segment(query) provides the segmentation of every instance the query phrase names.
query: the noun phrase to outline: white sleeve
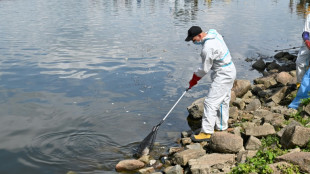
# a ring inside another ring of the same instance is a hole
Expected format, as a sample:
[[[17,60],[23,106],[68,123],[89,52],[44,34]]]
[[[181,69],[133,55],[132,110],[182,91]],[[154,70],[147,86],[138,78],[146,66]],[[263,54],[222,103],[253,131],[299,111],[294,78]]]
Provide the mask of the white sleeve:
[[[203,49],[201,53],[202,62],[200,66],[195,72],[196,75],[200,77],[202,77],[206,75],[210,70],[213,64],[212,54],[212,50],[210,49]]]

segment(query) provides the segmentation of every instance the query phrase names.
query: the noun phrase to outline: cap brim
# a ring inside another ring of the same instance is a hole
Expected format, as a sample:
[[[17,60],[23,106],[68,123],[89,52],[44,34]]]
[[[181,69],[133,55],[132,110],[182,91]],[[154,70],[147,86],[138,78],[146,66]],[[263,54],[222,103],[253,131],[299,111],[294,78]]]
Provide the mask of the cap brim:
[[[187,40],[187,42],[192,40],[193,37],[188,36],[185,40],[186,42]]]

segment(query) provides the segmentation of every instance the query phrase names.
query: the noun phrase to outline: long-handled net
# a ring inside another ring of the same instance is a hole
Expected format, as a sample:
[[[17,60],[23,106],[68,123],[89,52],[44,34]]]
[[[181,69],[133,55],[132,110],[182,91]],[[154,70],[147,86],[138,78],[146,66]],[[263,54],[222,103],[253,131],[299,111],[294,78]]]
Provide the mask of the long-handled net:
[[[186,89],[181,96],[170,110],[162,120],[157,125],[153,127],[152,131],[146,136],[139,145],[137,149],[135,151],[135,156],[139,157],[143,155],[147,155],[152,149],[153,148],[157,133],[158,130],[161,124],[163,123],[170,113],[175,107],[183,97],[189,89]]]

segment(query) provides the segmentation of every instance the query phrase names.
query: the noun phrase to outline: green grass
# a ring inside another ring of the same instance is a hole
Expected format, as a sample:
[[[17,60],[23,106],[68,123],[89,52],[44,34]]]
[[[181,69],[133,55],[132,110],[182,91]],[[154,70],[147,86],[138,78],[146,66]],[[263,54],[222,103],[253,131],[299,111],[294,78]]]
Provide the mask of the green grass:
[[[254,172],[262,174],[269,174],[273,173],[273,170],[267,165],[274,163],[275,158],[284,154],[287,153],[287,150],[282,150],[279,142],[279,138],[275,135],[271,135],[261,139],[262,145],[261,147],[253,158],[247,159],[246,163],[240,164],[234,168],[232,169],[231,174],[245,174],[249,173]]]

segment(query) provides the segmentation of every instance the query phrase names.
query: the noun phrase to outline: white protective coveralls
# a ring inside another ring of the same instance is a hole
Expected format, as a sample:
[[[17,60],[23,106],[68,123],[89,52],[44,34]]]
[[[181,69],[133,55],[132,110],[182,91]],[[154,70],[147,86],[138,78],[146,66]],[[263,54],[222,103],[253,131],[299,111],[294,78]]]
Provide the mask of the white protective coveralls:
[[[300,83],[301,83],[303,77],[306,71],[306,69],[309,65],[310,57],[310,51],[303,41],[302,44],[302,45],[299,51],[298,56],[296,60],[296,68],[297,82]],[[304,31],[310,32],[310,14],[308,14],[306,18],[304,29]]]
[[[203,40],[203,47],[201,53],[202,63],[200,67],[196,70],[195,74],[200,77],[204,77],[210,69],[213,70],[211,75],[212,83],[209,91],[205,99],[204,104],[204,114],[202,120],[202,127],[201,132],[212,134],[214,133],[214,129],[219,130],[225,130],[228,128],[229,110],[229,104],[231,96],[231,90],[233,86],[234,81],[236,77],[236,70],[229,51],[224,41],[222,36],[214,29],[210,29],[207,34]]]

